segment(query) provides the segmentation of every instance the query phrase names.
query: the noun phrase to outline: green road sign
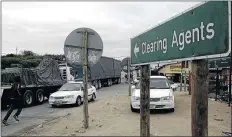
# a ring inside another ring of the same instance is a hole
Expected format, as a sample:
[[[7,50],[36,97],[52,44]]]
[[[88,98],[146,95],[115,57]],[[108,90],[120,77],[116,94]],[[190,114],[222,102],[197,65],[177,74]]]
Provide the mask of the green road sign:
[[[224,58],[210,59],[208,62],[209,68],[229,68],[230,66],[230,57],[224,57]]]
[[[131,65],[140,65],[154,63],[167,63],[175,61],[191,60],[222,57],[228,56],[231,50],[230,44],[231,33],[230,35],[231,24],[230,26],[231,18],[230,14],[231,12],[230,2],[226,1],[212,1],[208,2],[205,2],[185,12],[180,15],[165,22],[131,39]]]

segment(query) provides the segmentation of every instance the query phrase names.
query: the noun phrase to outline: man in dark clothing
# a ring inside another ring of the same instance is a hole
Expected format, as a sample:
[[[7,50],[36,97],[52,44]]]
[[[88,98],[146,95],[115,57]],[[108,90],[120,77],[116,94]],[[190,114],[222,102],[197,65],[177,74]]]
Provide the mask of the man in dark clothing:
[[[19,76],[16,76],[14,80],[15,80],[11,88],[12,95],[11,100],[11,105],[5,117],[4,118],[2,123],[6,126],[8,125],[7,121],[9,117],[15,108],[17,108],[18,109],[14,116],[12,117],[17,121],[19,121],[18,117],[20,114],[22,110],[22,94],[20,93],[21,91],[21,80]]]

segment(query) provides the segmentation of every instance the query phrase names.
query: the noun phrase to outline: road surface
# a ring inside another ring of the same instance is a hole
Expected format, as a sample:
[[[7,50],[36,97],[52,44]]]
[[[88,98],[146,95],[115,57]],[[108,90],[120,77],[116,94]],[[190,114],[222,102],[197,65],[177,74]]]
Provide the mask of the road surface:
[[[23,110],[19,118],[21,122],[17,123],[16,123],[14,119],[12,117],[15,112],[15,110],[12,114],[8,121],[10,125],[6,127],[7,126],[2,125],[2,130],[1,128],[2,136],[14,135],[17,135],[29,130],[30,129],[36,126],[38,126],[44,122],[49,121],[53,119],[67,115],[74,109],[82,109],[82,107],[69,107],[55,108],[51,108],[47,102],[44,103],[44,104],[28,108],[23,109]],[[101,89],[97,90],[98,94],[97,99],[96,101],[100,100],[103,98],[110,97],[114,96],[118,94],[119,95],[128,95],[128,84],[122,83],[121,84],[110,86],[112,87],[104,87]],[[1,114],[2,120],[5,115],[7,111],[5,110],[1,112]]]

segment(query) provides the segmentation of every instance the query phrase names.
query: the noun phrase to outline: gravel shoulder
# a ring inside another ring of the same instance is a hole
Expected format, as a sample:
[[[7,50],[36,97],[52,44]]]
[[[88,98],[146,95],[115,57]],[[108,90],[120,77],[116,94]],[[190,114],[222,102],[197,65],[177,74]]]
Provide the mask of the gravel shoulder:
[[[89,129],[85,130],[82,126],[83,114],[83,109],[74,109],[69,116],[63,117],[57,119],[46,123],[36,128],[21,135],[22,136],[136,136],[140,135],[140,114],[131,112],[130,107],[130,97],[122,95],[104,99],[94,102],[89,103]],[[155,112],[151,113],[150,118],[150,131],[152,135],[159,136],[191,136],[191,97],[185,92],[176,92],[175,95],[176,107],[176,111],[173,113]],[[223,131],[230,131],[231,114],[230,109],[226,104],[209,100],[209,127],[209,136],[221,136]]]

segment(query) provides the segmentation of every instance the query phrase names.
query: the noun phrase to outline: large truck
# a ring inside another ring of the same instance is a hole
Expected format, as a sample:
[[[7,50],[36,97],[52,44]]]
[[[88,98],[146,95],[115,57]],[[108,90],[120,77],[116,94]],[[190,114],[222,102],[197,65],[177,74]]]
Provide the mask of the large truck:
[[[88,68],[88,80],[92,85],[96,87],[96,89],[100,89],[103,86],[110,86],[114,84],[118,84],[121,83],[121,61],[117,60],[116,59],[103,56],[102,56],[98,62],[98,63],[93,66]],[[82,67],[77,68],[76,67],[75,72],[73,68],[68,66],[65,64],[63,64],[60,68],[63,78],[63,79],[67,79],[68,75],[66,74],[67,72],[72,74],[73,75],[74,75],[76,81],[82,80],[83,76],[83,72]]]
[[[7,68],[1,71],[1,102],[2,108],[6,108],[10,103],[10,99],[12,94],[11,90],[11,86],[14,80],[15,75],[16,76],[20,76],[21,77],[22,91],[24,104],[25,108],[33,105],[42,104],[46,96],[48,99],[50,94],[57,91],[66,81],[63,80],[60,73],[59,66],[57,61],[52,59],[44,58],[36,68],[23,68],[21,67]]]
[[[25,107],[41,104],[44,102],[45,97],[49,98],[50,94],[55,92],[65,83],[71,81],[78,80],[82,80],[82,67],[75,69],[69,66],[65,63],[60,65],[56,60],[46,58],[41,61],[38,67],[33,69],[16,67],[17,68],[9,68],[2,70],[1,77],[1,100],[2,108],[7,107],[10,103],[10,98],[12,94],[11,90],[11,84],[12,86],[14,76],[20,76],[22,80],[22,87],[23,99]],[[92,67],[88,69],[89,71],[89,75],[88,80],[98,89],[104,86],[111,86],[112,84],[116,84],[121,83],[121,70],[120,61],[112,58],[105,57],[101,57],[98,63]]]

